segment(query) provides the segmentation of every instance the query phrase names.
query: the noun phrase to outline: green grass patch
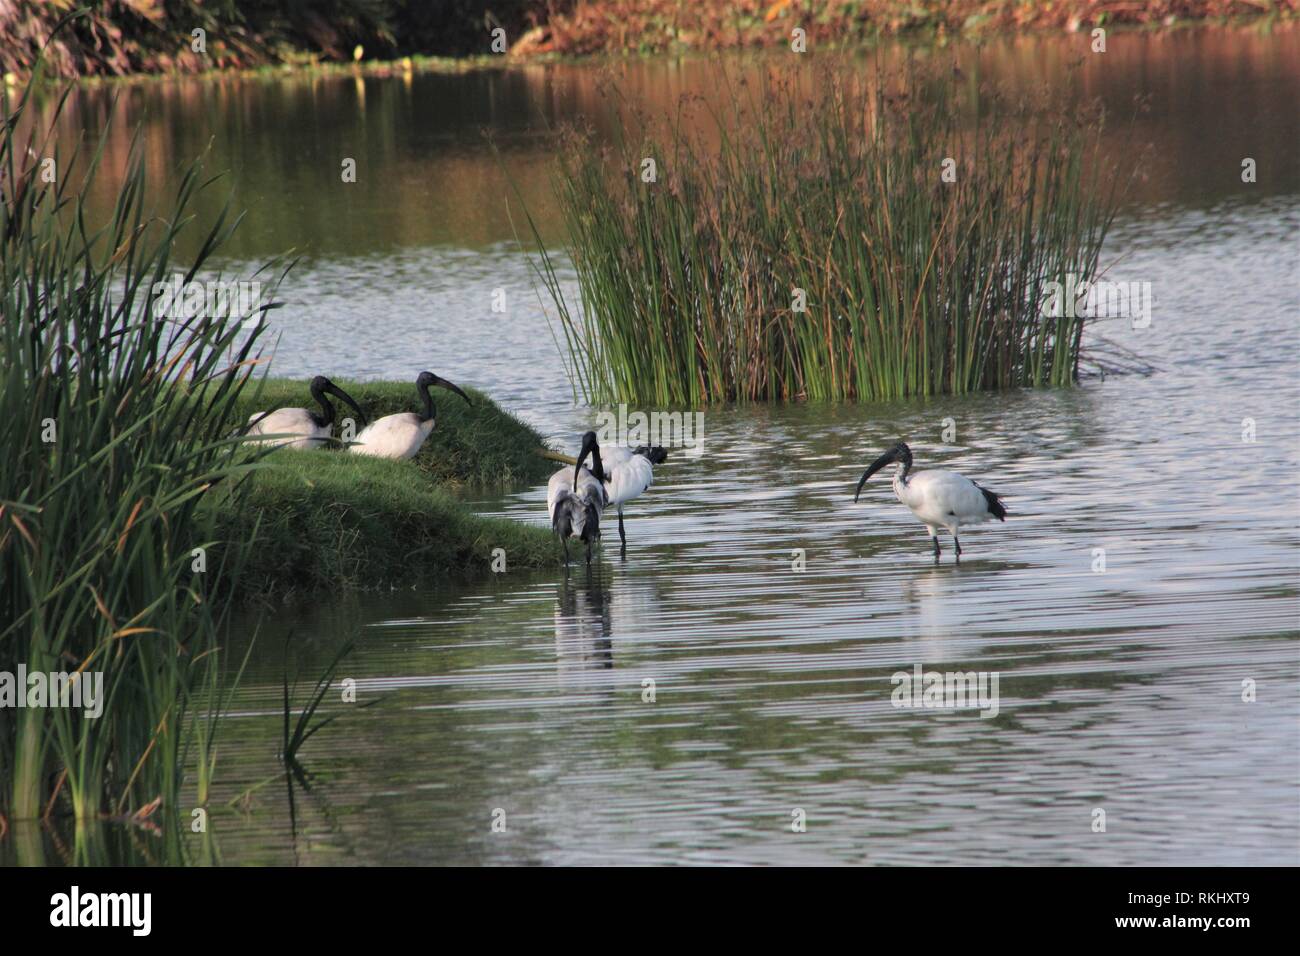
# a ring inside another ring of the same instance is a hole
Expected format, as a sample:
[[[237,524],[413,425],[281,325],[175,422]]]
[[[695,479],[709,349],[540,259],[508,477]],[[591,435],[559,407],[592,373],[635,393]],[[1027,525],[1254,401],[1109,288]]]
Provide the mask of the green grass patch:
[[[279,449],[270,456],[237,498],[217,497],[208,505],[217,511],[218,539],[240,542],[256,533],[258,539],[240,583],[245,594],[408,586],[451,575],[489,570],[497,547],[505,551],[506,569],[558,566],[563,559],[559,544],[547,528],[476,515],[445,488],[434,486],[417,461],[395,461],[329,451]]]
[[[474,403],[471,407],[452,393],[436,388],[432,390],[437,416],[436,428],[413,460],[420,473],[432,483],[499,487],[544,481],[554,469],[554,464],[535,454],[546,445],[535,429],[499,407],[483,393],[464,387]],[[412,375],[412,382],[332,380],[357,400],[371,422],[385,415],[421,409]],[[240,394],[237,409],[240,422],[255,413],[285,407],[318,408],[310,397],[308,380],[267,378]],[[353,413],[335,399],[334,403],[339,417]],[[334,435],[340,434],[336,423]]]
[[[206,803],[223,703],[219,680],[228,605],[210,599],[217,589],[233,587],[248,546],[230,547],[201,574],[193,573],[192,550],[214,535],[210,515],[199,504],[215,485],[236,502],[243,477],[258,456],[232,457],[231,408],[253,367],[261,327],[248,335],[229,317],[162,322],[152,313],[151,285],[173,271],[175,244],[195,223],[196,199],[216,181],[193,163],[166,190],[147,181],[142,140],[134,139],[111,219],[95,222],[89,197],[101,173],[100,152],[58,144],[60,101],[45,123],[21,138],[12,119],[31,105],[30,83],[15,99],[0,85],[0,179],[0,446],[7,451],[0,463],[0,672],[76,674],[80,689],[98,689],[98,714],[85,707],[0,707],[0,816],[12,821],[76,822],[62,858],[80,864],[92,860],[92,829],[105,819],[147,821],[160,834],[151,849],[159,860],[179,861],[192,832],[180,809]],[[204,269],[206,257],[229,237],[237,221],[228,206],[202,229],[206,239],[186,278]],[[25,825],[14,856],[21,865],[47,864],[39,828]],[[41,176],[41,156],[53,157],[60,175],[52,182]]]

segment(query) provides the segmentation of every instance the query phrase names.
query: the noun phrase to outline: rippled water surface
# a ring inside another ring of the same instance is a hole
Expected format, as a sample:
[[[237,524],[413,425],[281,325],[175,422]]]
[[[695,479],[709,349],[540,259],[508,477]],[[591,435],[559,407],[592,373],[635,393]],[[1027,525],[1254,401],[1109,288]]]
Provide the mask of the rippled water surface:
[[[1029,391],[873,405],[708,409],[703,455],[671,457],[648,495],[629,506],[627,558],[610,545],[590,567],[540,575],[511,571],[470,586],[323,598],[264,622],[221,751],[225,798],[255,788],[213,826],[226,863],[1300,863],[1300,597],[1300,376],[1300,170],[1296,166],[1300,50],[1294,34],[1115,38],[1111,63],[1069,74],[1063,40],[1018,41],[990,54],[990,68],[1026,85],[1046,80],[1121,102],[1148,93],[1154,108],[1140,123],[1157,157],[1106,250],[1114,278],[1152,283],[1156,305],[1147,330],[1112,321],[1097,330],[1155,365],[1155,374],[1094,379],[1071,391]],[[593,415],[576,405],[503,209],[501,181],[478,137],[479,125],[497,128],[528,192],[545,208],[543,169],[530,133],[539,111],[551,122],[589,107],[591,78],[580,67],[464,77],[318,82],[309,90],[229,84],[163,102],[175,119],[206,116],[212,98],[241,104],[205,131],[234,161],[239,191],[260,198],[242,254],[254,259],[292,243],[310,251],[288,286],[275,371],[402,378],[425,366],[486,390],[568,448]],[[851,501],[862,468],[897,437],[909,439],[920,467],[953,467],[1003,494],[1010,519],[968,531],[962,564],[933,564],[925,532],[878,477]],[[375,707],[350,711],[303,748],[312,786],[290,801],[276,773],[283,638],[292,631],[291,665],[310,683],[347,639],[359,642],[341,671]],[[924,669],[998,673],[999,714],[894,708],[892,673]],[[370,180],[346,206],[317,204],[312,164],[362,125]],[[657,61],[627,68],[643,92],[668,98],[690,87],[697,66]],[[479,511],[544,523],[543,488],[474,500]],[[1241,156],[1261,158],[1257,189],[1240,183]],[[508,288],[510,314],[490,313],[494,287]],[[178,151],[198,133],[175,125]],[[956,442],[940,440],[945,418],[956,426]]]

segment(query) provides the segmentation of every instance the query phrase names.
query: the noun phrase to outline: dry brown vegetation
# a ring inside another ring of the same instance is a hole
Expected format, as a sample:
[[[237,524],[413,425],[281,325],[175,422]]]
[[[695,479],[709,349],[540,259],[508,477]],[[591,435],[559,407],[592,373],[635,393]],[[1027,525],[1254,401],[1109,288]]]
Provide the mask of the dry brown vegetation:
[[[120,75],[248,68],[287,62],[349,63],[358,53],[364,61],[390,61],[409,56],[462,57],[491,54],[492,29],[504,28],[512,57],[675,52],[788,45],[793,28],[803,28],[809,45],[853,44],[883,36],[918,34],[943,35],[1025,30],[1079,30],[1099,25],[1158,26],[1198,21],[1249,18],[1295,18],[1300,0],[893,0],[727,0],[439,0],[314,0],[309,5],[265,0],[0,0],[0,73],[26,74],[55,25],[83,4],[88,11],[61,30],[46,50],[46,69],[57,76]],[[205,50],[192,50],[192,30],[205,30]]]
[[[852,43],[877,37],[921,32],[954,33],[1019,30],[1083,29],[1101,25],[1155,26],[1191,21],[1267,16],[1295,16],[1298,0],[1072,0],[817,0],[741,0],[725,3],[685,2],[681,0],[582,0],[555,14],[517,43],[512,52],[522,56],[550,52],[565,55],[778,46],[789,43],[792,29],[804,28],[809,44]]]

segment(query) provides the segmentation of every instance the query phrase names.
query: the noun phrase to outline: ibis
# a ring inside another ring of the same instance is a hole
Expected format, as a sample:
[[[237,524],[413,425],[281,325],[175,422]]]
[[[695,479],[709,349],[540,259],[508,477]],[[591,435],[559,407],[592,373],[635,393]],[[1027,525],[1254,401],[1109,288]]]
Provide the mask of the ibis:
[[[303,408],[284,408],[252,415],[249,419],[248,436],[282,436],[271,440],[277,447],[306,449],[317,448],[330,438],[336,411],[327,396],[333,395],[343,400],[354,409],[363,425],[366,420],[361,408],[347,393],[324,376],[315,376],[310,383],[310,394],[323,410],[319,413]]]
[[[548,482],[547,504],[553,531],[563,541],[566,566],[569,560],[568,539],[579,538],[585,545],[587,563],[591,562],[592,548],[600,539],[599,522],[607,501],[606,489],[598,476],[603,475],[602,461],[595,433],[589,431],[584,435],[580,453],[571,470],[567,467],[555,473]],[[590,454],[593,466],[589,469],[583,464]]]
[[[456,385],[428,371],[422,371],[416,379],[417,396],[422,406],[422,412],[403,412],[379,418],[356,436],[355,443],[349,446],[349,451],[359,454],[400,460],[413,459],[436,426],[436,410],[429,390],[431,386],[438,386],[453,392],[472,405],[467,395]]]
[[[642,445],[634,448],[620,447],[601,449],[593,437],[593,447],[600,463],[599,471],[594,467],[590,469],[603,486],[606,494],[606,505],[615,505],[618,511],[620,540],[623,554],[626,550],[626,538],[624,522],[624,505],[644,493],[653,483],[653,466],[664,462],[667,458],[667,451],[661,446]],[[544,449],[541,454],[545,457],[572,465],[576,459]]]
[[[900,441],[885,452],[866,469],[858,483],[854,499],[856,504],[864,485],[872,475],[891,464],[895,464],[892,485],[895,495],[926,526],[933,543],[935,562],[939,561],[941,551],[937,529],[944,528],[953,536],[957,560],[962,553],[959,537],[960,527],[995,519],[1004,521],[1007,513],[998,495],[962,475],[949,471],[920,471],[912,474],[913,456],[907,444]]]
[[[666,461],[667,453],[663,447],[643,445],[632,449],[621,447],[607,449],[603,460],[604,474],[597,477],[602,478],[608,504],[616,506],[621,547],[625,552],[626,542],[624,523],[624,505],[644,493],[653,484],[653,466]]]

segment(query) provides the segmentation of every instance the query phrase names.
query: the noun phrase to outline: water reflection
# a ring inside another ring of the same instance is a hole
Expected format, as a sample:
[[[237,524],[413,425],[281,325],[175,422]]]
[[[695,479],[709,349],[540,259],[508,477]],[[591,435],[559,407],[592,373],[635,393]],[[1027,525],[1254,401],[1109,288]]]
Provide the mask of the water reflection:
[[[423,74],[381,78],[310,76],[188,78],[125,86],[81,87],[74,92],[58,136],[67,150],[83,136],[104,139],[104,173],[96,197],[108,215],[136,124],[143,124],[148,174],[152,184],[172,182],[178,162],[206,153],[212,172],[230,171],[236,201],[249,215],[225,255],[235,260],[262,261],[292,248],[307,254],[307,263],[440,245],[475,248],[511,241],[526,231],[518,210],[507,207],[513,179],[549,242],[563,238],[549,184],[549,133],[564,122],[589,122],[606,141],[612,136],[608,83],[655,115],[673,115],[683,95],[719,96],[727,85],[740,85],[788,63],[786,56],[729,55],[628,61],[607,65],[532,65],[454,75]],[[888,74],[910,56],[957,62],[973,97],[982,83],[1027,93],[1045,87],[1070,91],[1081,100],[1100,99],[1114,119],[1113,151],[1153,146],[1131,199],[1137,205],[1172,202],[1204,205],[1234,193],[1253,201],[1296,190],[1300,175],[1292,150],[1300,135],[1297,111],[1275,108],[1297,84],[1300,73],[1300,30],[1284,24],[1268,32],[1259,28],[1114,33],[1103,56],[1090,54],[1087,34],[1000,38],[973,43],[955,42],[935,51],[891,44],[847,59],[867,74],[879,63]],[[1249,189],[1239,181],[1243,156],[1256,159],[1261,176]],[[200,202],[200,221],[209,221],[225,197],[220,189]],[[339,165],[345,157],[357,160],[357,182],[343,185]],[[1125,131],[1136,97],[1146,102],[1130,137]],[[502,151],[504,166],[495,162],[484,129]],[[110,125],[114,96],[119,110]],[[189,238],[191,252],[203,238]]]
[[[225,863],[772,862],[1170,864],[1296,863],[1299,759],[1295,744],[1299,525],[1277,496],[1300,474],[1300,327],[1295,239],[1300,217],[1295,30],[1269,36],[1204,33],[1115,36],[1105,57],[1084,61],[1080,91],[1126,104],[1139,92],[1154,97],[1138,128],[1158,146],[1138,207],[1120,219],[1105,257],[1156,289],[1152,327],[1105,330],[1158,367],[1157,375],[1092,381],[1079,389],[940,397],[874,405],[708,408],[703,456],[672,456],[628,512],[631,540],[625,562],[613,547],[566,575],[510,573],[472,584],[364,595],[330,595],[274,613],[258,642],[221,743],[220,775],[212,826]],[[412,353],[438,355],[455,336],[458,382],[484,388],[565,442],[592,424],[592,410],[574,406],[543,315],[530,303],[527,264],[510,246],[499,172],[484,163],[476,126],[491,122],[517,169],[541,157],[536,113],[558,119],[588,108],[596,77],[587,68],[533,67],[518,72],[364,82],[161,84],[124,93],[130,116],[149,115],[160,170],[208,134],[258,204],[240,250],[253,257],[290,243],[315,249],[284,310],[278,372],[407,377]],[[1005,495],[1009,521],[970,529],[961,565],[933,565],[923,528],[880,486],[852,505],[852,489],[867,462],[903,437],[928,467],[953,467]],[[293,627],[292,672],[318,673],[348,639],[359,643],[345,670],[369,710],[328,702],[340,719],[303,749],[312,788],[290,810],[278,763],[283,634]],[[892,708],[890,674],[916,665],[1000,672],[1001,712],[992,720]],[[1023,85],[1059,81],[1074,54],[1067,37],[990,44],[987,68]],[[708,63],[624,64],[624,79],[661,104],[705,81]],[[477,511],[540,523],[542,487],[474,497]],[[360,188],[341,203],[325,202],[342,142],[363,143]],[[1238,154],[1261,157],[1258,189],[1241,191]],[[490,313],[492,287],[509,285],[512,313]],[[1111,829],[1102,840],[1089,826],[1093,807],[1106,807]],[[790,809],[808,810],[808,833],[790,833]],[[97,100],[80,98],[81,122],[93,126]],[[59,856],[28,834],[21,852]],[[544,177],[525,172],[523,188],[544,194]],[[1262,690],[1254,704],[1240,698],[1247,677]],[[508,832],[490,829],[494,809],[507,812]],[[1243,419],[1256,423],[1257,440],[1243,441]],[[956,423],[956,441],[943,441],[944,418]]]
[[[960,564],[938,566],[906,577],[903,582],[902,594],[909,626],[905,636],[915,644],[916,660],[928,663],[944,663],[954,658],[948,647],[951,637],[959,633],[960,616],[954,606],[954,598],[959,592],[952,577],[963,573]]]
[[[559,588],[555,612],[555,646],[558,670],[563,684],[577,672],[591,670],[612,669],[614,665],[612,614],[608,594],[605,570],[598,564],[593,571],[591,564],[573,574],[566,574]]]

